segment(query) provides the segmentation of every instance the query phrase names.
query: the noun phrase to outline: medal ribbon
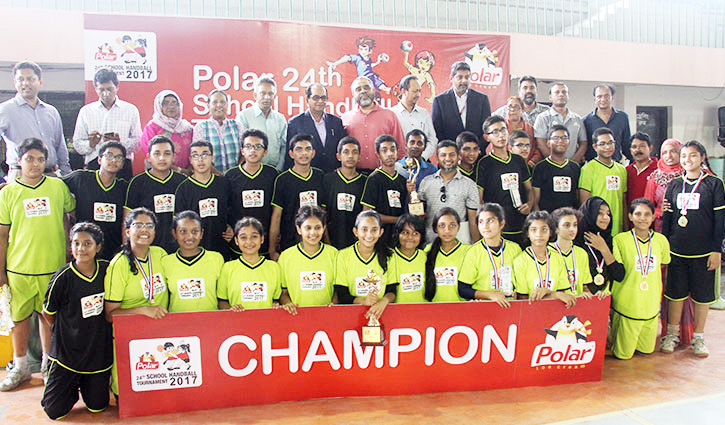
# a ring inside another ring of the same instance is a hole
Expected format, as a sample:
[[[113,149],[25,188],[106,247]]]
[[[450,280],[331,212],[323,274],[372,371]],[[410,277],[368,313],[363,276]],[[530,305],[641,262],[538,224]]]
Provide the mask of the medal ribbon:
[[[597,272],[600,273],[603,268],[605,261],[603,257],[601,261],[601,262],[598,260],[596,255],[593,249],[590,245],[586,244],[587,247],[591,253],[594,259],[596,266]]]
[[[494,276],[494,290],[499,290],[501,285],[500,284],[500,278],[498,272],[498,268],[496,265],[492,252],[484,240],[483,243],[486,249],[493,268]],[[500,253],[501,258],[501,262],[500,267],[503,268],[504,266],[504,243],[502,238]]]
[[[696,191],[705,175],[704,171],[701,171],[699,176],[689,195],[691,195]],[[689,196],[682,200],[683,204],[681,210],[681,215],[687,215],[687,207],[692,196]],[[686,175],[683,175],[682,195],[684,195],[686,191]]]
[[[545,274],[547,280],[545,285],[542,275],[541,270],[538,259],[534,253],[531,247],[527,247],[527,249],[530,253],[534,259],[535,264],[537,271],[539,277],[540,287],[545,288],[548,283],[550,259],[550,254],[547,248],[546,257],[546,276]]]
[[[573,282],[570,282],[572,292],[576,292],[576,282],[577,278],[576,265],[576,261],[573,248],[573,244],[570,253],[571,253],[573,266],[572,269],[574,277],[575,278]],[[564,257],[563,252],[560,248],[557,241],[555,242],[555,246],[560,255]],[[569,269],[566,263],[566,259],[564,258],[564,263],[567,274],[567,278],[569,275]]]
[[[648,244],[647,261],[645,262],[642,256],[638,240],[633,229],[631,232],[633,236],[637,252],[641,267],[641,273],[642,277],[646,279],[647,275],[649,271],[649,262],[651,258],[652,242],[652,233],[649,234]]]
[[[150,252],[148,254],[149,274],[147,275],[144,270],[139,260],[134,255],[134,259],[143,277],[149,286],[149,292],[148,299],[149,303],[153,304],[154,300],[153,274],[152,268],[152,264]]]

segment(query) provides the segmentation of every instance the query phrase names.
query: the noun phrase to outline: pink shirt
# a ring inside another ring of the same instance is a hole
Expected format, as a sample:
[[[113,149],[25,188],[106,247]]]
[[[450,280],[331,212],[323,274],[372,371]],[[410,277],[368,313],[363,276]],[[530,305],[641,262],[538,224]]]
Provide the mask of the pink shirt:
[[[368,114],[361,112],[358,105],[341,116],[342,122],[348,136],[354,137],[360,142],[361,148],[360,159],[358,163],[358,168],[370,169],[374,169],[379,166],[379,162],[375,148],[375,139],[382,134],[390,134],[397,140],[398,152],[398,159],[402,158],[405,152],[405,136],[398,120],[394,112],[380,107],[376,103],[374,109]]]
[[[173,133],[171,134],[153,121],[149,121],[149,122],[144,129],[139,146],[139,150],[145,155],[148,154],[148,143],[155,135],[163,135],[169,138],[174,145],[175,159],[173,165],[182,168],[186,168],[190,165],[189,158],[189,145],[192,143],[193,131],[189,131],[181,134],[177,133]]]

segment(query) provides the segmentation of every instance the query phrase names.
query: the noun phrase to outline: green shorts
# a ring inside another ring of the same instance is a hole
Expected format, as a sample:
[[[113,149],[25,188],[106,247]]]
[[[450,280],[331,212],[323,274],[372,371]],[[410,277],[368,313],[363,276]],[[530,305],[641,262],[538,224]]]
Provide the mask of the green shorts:
[[[35,311],[41,313],[45,296],[52,274],[35,276],[25,275],[8,272],[8,281],[10,288],[11,299],[10,303],[11,317],[14,322],[19,322],[28,318]]]
[[[635,351],[647,354],[654,352],[656,343],[659,316],[648,320],[636,320],[625,317],[616,312],[613,312],[612,323],[612,354],[619,359],[629,359],[633,356]]]

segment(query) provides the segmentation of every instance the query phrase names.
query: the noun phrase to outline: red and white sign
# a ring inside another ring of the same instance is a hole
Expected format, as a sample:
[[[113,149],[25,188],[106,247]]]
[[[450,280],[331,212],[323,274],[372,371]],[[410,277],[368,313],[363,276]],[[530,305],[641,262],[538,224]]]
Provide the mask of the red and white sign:
[[[186,313],[173,313],[158,321],[136,315],[114,317],[120,396],[120,416],[124,417],[340,396],[389,395],[549,385],[601,380],[610,301],[580,300],[574,308],[567,309],[557,299],[532,303],[516,300],[508,310],[490,302],[444,303],[389,305],[382,318],[389,344],[378,347],[360,347],[360,328],[366,322],[364,306],[304,307],[294,317],[280,309]]]

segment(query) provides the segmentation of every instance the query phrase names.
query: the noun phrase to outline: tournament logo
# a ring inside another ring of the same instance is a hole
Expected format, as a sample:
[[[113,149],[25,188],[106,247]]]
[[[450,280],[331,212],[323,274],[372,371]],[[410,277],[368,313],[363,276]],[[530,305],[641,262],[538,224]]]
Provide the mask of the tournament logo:
[[[592,323],[588,320],[583,323],[574,315],[566,315],[558,322],[549,328],[544,329],[546,336],[545,342],[535,347],[531,361],[531,367],[546,369],[554,366],[558,369],[564,368],[573,369],[582,368],[593,360],[596,349],[596,342],[587,340],[592,331],[586,328]]]
[[[157,49],[156,34],[152,32],[91,30],[86,29],[84,33],[84,47],[85,79],[92,82],[95,72],[102,68],[108,69],[116,73],[119,81],[152,82],[157,80]]]
[[[490,87],[497,86],[501,84],[503,80],[503,69],[497,65],[499,59],[497,56],[497,50],[491,50],[484,42],[479,42],[463,54],[466,62],[471,66],[471,82],[475,84],[479,84]]]
[[[195,336],[185,336],[187,337],[133,340],[129,342],[129,347],[131,359],[139,359],[131,366],[132,390],[137,391],[143,391],[195,387],[202,385],[202,376],[200,342],[199,338]]]
[[[148,352],[145,352],[139,356],[139,359],[135,367],[136,370],[155,370],[159,368],[159,363],[156,359],[154,355]]]

